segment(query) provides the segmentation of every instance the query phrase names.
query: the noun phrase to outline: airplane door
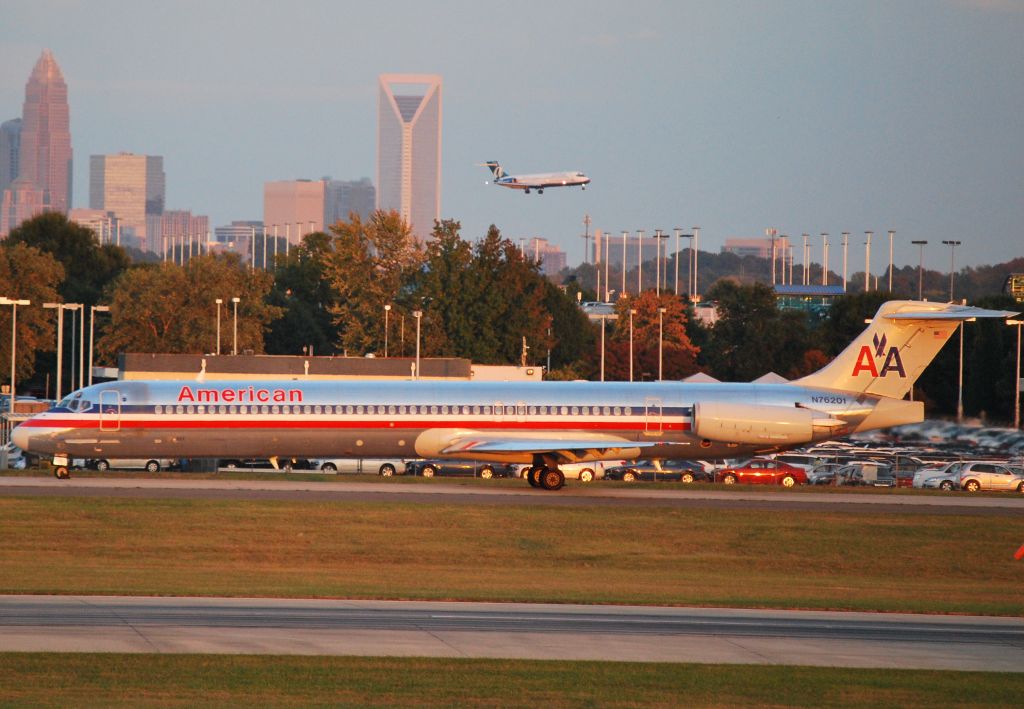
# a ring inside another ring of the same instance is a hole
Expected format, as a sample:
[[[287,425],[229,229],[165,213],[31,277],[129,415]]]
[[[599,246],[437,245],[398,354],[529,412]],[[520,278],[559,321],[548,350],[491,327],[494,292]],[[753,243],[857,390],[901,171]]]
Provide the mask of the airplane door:
[[[649,397],[645,398],[644,409],[644,435],[659,436],[663,433],[663,425],[662,416],[663,410],[661,398]]]
[[[120,427],[121,403],[119,392],[115,390],[104,390],[100,392],[100,431],[118,431]]]

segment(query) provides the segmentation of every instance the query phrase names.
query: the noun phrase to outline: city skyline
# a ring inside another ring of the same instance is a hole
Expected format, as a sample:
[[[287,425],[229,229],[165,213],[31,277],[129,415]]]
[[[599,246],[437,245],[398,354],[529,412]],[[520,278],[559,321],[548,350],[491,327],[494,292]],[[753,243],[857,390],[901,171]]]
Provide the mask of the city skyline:
[[[583,261],[583,214],[607,232],[702,227],[701,248],[718,252],[728,238],[756,238],[769,226],[789,235],[850,232],[860,249],[864,231],[896,230],[895,262],[915,265],[919,254],[910,241],[926,239],[925,267],[948,270],[949,254],[940,241],[961,240],[956,267],[1001,262],[1019,255],[1024,208],[1019,192],[1024,150],[1015,126],[1024,108],[1024,89],[1016,79],[1024,68],[1024,4],[997,0],[951,0],[846,6],[805,3],[560,3],[546,9],[542,23],[530,7],[472,7],[443,1],[427,9],[404,1],[346,10],[312,0],[266,8],[252,18],[248,41],[227,54],[218,38],[232,29],[244,4],[183,4],[180,11],[102,1],[88,7],[12,0],[0,31],[0,123],[18,115],[26,74],[47,46],[61,62],[71,95],[75,149],[84,155],[129,151],[166,156],[168,203],[210,215],[212,225],[260,218],[263,182],[334,175],[344,180],[375,173],[376,78],[387,71],[433,72],[445,78],[442,217],[460,220],[466,238],[479,238],[493,221],[509,239],[543,237],[570,253],[570,263]],[[526,198],[489,187],[476,163],[497,157],[513,172],[580,168],[595,180],[585,192],[569,190]],[[301,42],[287,42],[288,52],[268,52],[296,16],[306,18]],[[158,39],[176,33],[193,33],[188,53]],[[81,160],[74,173],[79,204],[87,181]],[[121,38],[115,47],[98,40],[112,32]]]

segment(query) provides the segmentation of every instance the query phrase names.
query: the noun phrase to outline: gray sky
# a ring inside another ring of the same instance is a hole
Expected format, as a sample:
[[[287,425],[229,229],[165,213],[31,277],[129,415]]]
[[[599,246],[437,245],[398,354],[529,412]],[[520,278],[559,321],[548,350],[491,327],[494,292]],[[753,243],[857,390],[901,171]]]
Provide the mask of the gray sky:
[[[510,238],[544,236],[568,251],[570,264],[582,260],[582,216],[590,213],[595,227],[613,231],[702,226],[702,247],[717,251],[728,237],[760,237],[768,226],[792,235],[815,234],[813,260],[821,260],[821,233],[851,232],[851,271],[863,268],[863,232],[896,229],[896,263],[918,263],[911,239],[927,239],[925,267],[948,270],[949,254],[941,239],[961,239],[957,266],[993,263],[1024,255],[1024,0],[751,1],[747,2],[463,1],[344,3],[328,0],[292,0],[286,3],[235,1],[4,0],[0,9],[0,120],[21,116],[25,81],[44,47],[52,49],[69,85],[75,169],[74,206],[88,206],[88,155],[126,151],[165,156],[168,207],[210,215],[213,225],[262,217],[262,182],[306,177],[375,178],[377,76],[385,72],[443,74],[443,216],[461,220],[464,238],[480,237],[492,221]],[[490,173],[474,164],[496,158],[512,173],[581,169],[594,180],[588,190],[561,189],[530,196],[484,184]],[[888,244],[873,247],[873,271],[885,270]],[[833,245],[829,264],[836,270],[841,254]]]

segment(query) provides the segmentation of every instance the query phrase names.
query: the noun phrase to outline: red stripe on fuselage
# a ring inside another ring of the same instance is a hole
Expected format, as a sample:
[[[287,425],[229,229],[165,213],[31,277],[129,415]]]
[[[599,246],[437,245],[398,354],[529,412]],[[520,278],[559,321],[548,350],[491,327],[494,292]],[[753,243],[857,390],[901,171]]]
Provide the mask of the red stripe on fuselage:
[[[111,430],[122,429],[181,429],[225,429],[229,428],[250,429],[264,428],[311,429],[411,429],[422,430],[434,428],[506,429],[519,430],[637,430],[690,431],[689,422],[660,421],[660,427],[657,422],[634,421],[613,423],[590,421],[555,422],[531,421],[484,421],[420,420],[416,421],[400,420],[300,420],[253,418],[231,419],[208,418],[200,419],[135,419],[122,417],[119,422],[104,418],[103,424]],[[19,425],[32,428],[100,429],[100,418],[70,419],[37,417],[26,421]]]

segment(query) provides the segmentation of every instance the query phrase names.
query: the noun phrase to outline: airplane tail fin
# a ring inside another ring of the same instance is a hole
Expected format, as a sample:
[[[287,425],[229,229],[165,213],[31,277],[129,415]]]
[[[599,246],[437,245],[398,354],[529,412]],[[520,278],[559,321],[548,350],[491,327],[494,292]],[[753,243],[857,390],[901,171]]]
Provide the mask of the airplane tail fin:
[[[497,180],[503,177],[507,174],[497,161],[488,161],[482,164],[487,167],[491,169],[491,171],[495,180]]]
[[[820,370],[793,382],[801,385],[875,395],[901,399],[908,393],[916,380],[961,323],[983,317],[998,318],[1013,316],[1013,312],[989,310],[962,305],[919,301],[889,301],[882,305],[866,329],[830,363]]]

